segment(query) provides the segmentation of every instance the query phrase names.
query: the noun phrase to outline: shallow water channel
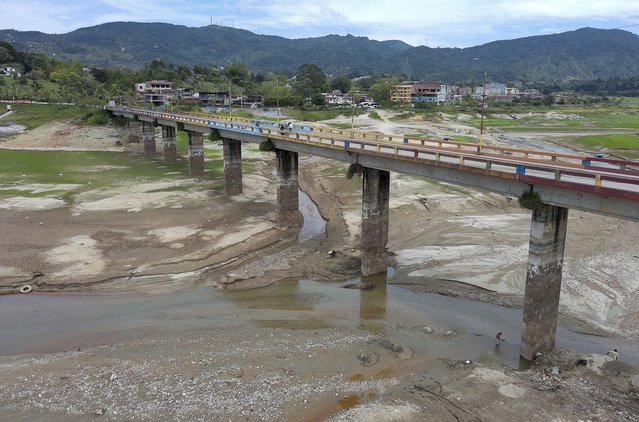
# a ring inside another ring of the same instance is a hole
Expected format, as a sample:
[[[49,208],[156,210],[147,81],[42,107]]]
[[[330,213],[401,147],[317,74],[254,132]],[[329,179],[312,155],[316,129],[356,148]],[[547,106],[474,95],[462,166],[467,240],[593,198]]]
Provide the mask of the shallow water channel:
[[[264,288],[242,291],[230,291],[204,287],[158,295],[120,294],[42,293],[0,296],[0,355],[55,352],[96,345],[112,344],[157,335],[177,335],[189,330],[204,330],[211,328],[269,327],[295,329],[310,329],[336,327],[358,329],[385,336],[393,342],[443,358],[476,360],[489,356],[517,368],[519,364],[519,344],[522,316],[521,310],[425,293],[416,293],[392,284],[393,269],[389,269],[388,285],[385,278],[367,279],[376,283],[376,287],[370,290],[345,289],[341,287],[361,280],[334,283],[305,280],[284,280]],[[578,332],[577,323],[572,326],[559,323],[556,346],[585,352],[602,354],[617,347],[623,360],[639,365],[639,344],[623,340],[589,335]],[[325,224],[315,205],[306,194],[300,191],[300,209],[305,220],[298,239],[302,242],[324,232]],[[503,331],[506,341],[495,349],[494,338],[496,331]]]
[[[520,310],[426,293],[415,293],[399,286],[379,284],[372,290],[342,289],[343,283],[329,283],[306,280],[283,280],[266,288],[244,291],[228,291],[207,287],[155,296],[131,295],[44,294],[14,295],[0,297],[0,355],[53,352],[95,345],[110,344],[152,335],[171,335],[214,327],[278,327],[292,329],[335,327],[359,329],[386,336],[391,341],[423,351],[435,357],[475,360],[492,353],[500,360],[514,367],[519,364],[519,343],[521,320]],[[639,344],[579,333],[560,323],[557,336],[557,347],[574,349],[586,353],[602,353],[616,346],[624,360],[639,365]],[[503,331],[506,339],[497,350],[494,345],[495,331]],[[434,332],[426,334],[423,327],[430,327]]]

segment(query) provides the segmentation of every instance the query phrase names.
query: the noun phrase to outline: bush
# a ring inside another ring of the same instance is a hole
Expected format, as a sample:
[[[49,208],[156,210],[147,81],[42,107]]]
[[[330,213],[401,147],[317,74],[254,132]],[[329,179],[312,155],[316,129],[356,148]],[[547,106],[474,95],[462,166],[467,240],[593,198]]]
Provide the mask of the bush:
[[[103,110],[94,110],[96,111],[90,110],[92,111],[87,112],[83,119],[86,124],[93,125],[106,125],[109,121],[109,116],[107,112]]]
[[[538,212],[542,212],[546,210],[547,206],[541,199],[538,193],[531,191],[522,193],[522,194],[518,200],[519,204],[524,208]]]
[[[274,151],[275,149],[274,145],[273,144],[269,139],[268,141],[262,142],[259,145],[259,150],[262,151]]]

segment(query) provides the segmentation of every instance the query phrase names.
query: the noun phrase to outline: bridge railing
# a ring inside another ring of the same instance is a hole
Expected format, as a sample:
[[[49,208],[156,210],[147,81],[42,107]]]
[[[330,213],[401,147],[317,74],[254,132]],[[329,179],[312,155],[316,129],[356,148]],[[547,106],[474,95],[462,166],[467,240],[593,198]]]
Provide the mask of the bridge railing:
[[[387,156],[395,159],[417,161],[439,166],[454,167],[462,171],[479,172],[496,176],[524,180],[535,180],[539,183],[568,185],[578,189],[591,188],[603,190],[614,196],[635,195],[639,200],[639,162],[523,149],[489,146],[458,142],[426,138],[379,134],[345,130],[328,129],[317,126],[293,124],[291,130],[281,130],[276,121],[207,115],[206,118],[184,113],[177,114],[146,110],[121,109],[122,112],[169,120],[270,138],[312,144],[322,147],[361,153]]]

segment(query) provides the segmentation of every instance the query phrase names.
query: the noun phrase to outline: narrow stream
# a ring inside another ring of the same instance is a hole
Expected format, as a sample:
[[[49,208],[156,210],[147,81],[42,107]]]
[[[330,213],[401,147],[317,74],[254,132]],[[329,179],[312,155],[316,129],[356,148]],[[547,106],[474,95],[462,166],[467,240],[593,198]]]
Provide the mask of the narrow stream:
[[[517,368],[519,361],[519,341],[522,317],[521,310],[425,293],[415,293],[398,286],[379,284],[374,289],[365,291],[341,288],[347,283],[327,283],[308,280],[284,280],[265,288],[243,291],[228,291],[207,287],[156,296],[126,295],[45,294],[13,295],[0,297],[0,355],[31,353],[46,353],[96,345],[109,344],[156,335],[176,335],[191,330],[226,327],[238,329],[248,326],[285,328],[289,329],[335,327],[359,329],[382,335],[399,344],[427,352],[435,357],[477,360],[492,353],[505,363]],[[561,323],[557,333],[557,346],[582,352],[604,354],[613,347],[619,349],[622,360],[639,365],[639,345],[628,341],[582,334]],[[502,331],[507,339],[498,350],[494,347],[495,331]],[[430,327],[434,333],[426,334],[423,327]]]
[[[294,329],[332,327],[359,329],[386,336],[391,341],[442,358],[478,360],[486,356],[494,357],[513,367],[519,366],[519,339],[521,334],[522,310],[425,293],[416,293],[392,284],[392,271],[389,272],[389,285],[379,281],[374,289],[362,291],[341,288],[360,279],[336,284],[309,280],[283,280],[265,288],[243,291],[229,291],[206,287],[160,295],[149,296],[129,294],[38,294],[0,296],[0,355],[54,352],[96,345],[112,344],[157,335],[175,335],[191,330],[225,327],[239,329],[250,326]],[[583,334],[560,322],[557,332],[557,346],[582,352],[604,354],[612,348],[618,348],[622,360],[639,365],[639,344],[625,340]],[[303,242],[324,232],[326,224],[315,205],[305,193],[300,191],[299,198],[304,224],[299,234],[299,241]],[[497,350],[493,344],[496,331],[503,331],[506,341]]]

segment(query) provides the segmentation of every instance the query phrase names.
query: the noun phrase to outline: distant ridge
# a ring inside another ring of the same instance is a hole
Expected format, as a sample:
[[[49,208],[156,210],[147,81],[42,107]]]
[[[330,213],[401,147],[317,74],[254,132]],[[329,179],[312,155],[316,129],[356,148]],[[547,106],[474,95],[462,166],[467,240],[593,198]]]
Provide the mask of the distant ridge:
[[[478,81],[487,73],[491,80],[514,82],[561,82],[573,80],[635,76],[639,75],[639,36],[626,31],[585,28],[563,33],[492,42],[479,46],[467,48],[431,48],[422,46],[414,47],[399,40],[377,41],[363,37],[332,35],[317,38],[291,39],[267,35],[258,35],[249,31],[216,25],[195,28],[161,23],[114,22],[80,29],[64,34],[47,34],[32,31],[0,30],[0,40],[11,42],[17,50],[44,53],[62,59],[77,60],[91,66],[138,68],[150,61],[158,59],[177,64],[213,64],[222,66],[234,62],[244,62],[255,71],[280,71],[292,73],[303,63],[316,63],[328,73],[359,75],[374,73],[403,74],[406,78],[448,81]]]

